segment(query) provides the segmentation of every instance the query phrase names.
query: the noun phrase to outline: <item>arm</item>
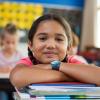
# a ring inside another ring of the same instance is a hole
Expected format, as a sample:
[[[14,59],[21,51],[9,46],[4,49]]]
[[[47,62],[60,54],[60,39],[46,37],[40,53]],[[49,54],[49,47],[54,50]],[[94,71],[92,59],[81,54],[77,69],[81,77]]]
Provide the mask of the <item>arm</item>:
[[[35,83],[46,82],[50,82],[65,81],[73,81],[73,79],[69,77],[68,77],[63,73],[62,72],[48,69],[45,69],[37,68],[39,65],[39,67],[48,66],[50,68],[52,67],[48,64],[49,65],[45,64],[33,65],[35,67],[31,67],[31,68],[26,65],[22,64],[18,64],[12,71],[10,75],[10,79],[13,85],[17,87],[18,88],[24,87],[25,86],[29,84]]]
[[[13,67],[9,65],[10,66],[0,66],[0,73],[10,73],[13,68]]]
[[[60,71],[70,76],[71,77],[72,77],[79,81],[89,83],[95,84],[99,86],[100,86],[100,76],[99,78],[100,74],[100,67],[96,67],[98,66],[87,64],[89,65],[81,64],[74,64],[62,63],[60,67]]]

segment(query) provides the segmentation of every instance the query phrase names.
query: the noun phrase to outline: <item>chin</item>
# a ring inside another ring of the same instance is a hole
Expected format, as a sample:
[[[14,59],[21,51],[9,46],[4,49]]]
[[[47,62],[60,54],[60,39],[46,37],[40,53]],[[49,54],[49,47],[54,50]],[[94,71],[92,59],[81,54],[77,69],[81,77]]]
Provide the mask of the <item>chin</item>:
[[[53,59],[45,59],[45,61],[43,61],[44,63],[49,64],[53,61],[55,60],[59,60],[57,59],[51,58]]]

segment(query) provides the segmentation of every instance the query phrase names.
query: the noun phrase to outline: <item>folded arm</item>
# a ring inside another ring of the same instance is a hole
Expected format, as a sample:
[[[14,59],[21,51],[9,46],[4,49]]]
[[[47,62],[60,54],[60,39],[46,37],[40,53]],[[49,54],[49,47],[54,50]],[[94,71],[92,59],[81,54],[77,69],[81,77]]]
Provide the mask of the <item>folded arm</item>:
[[[51,82],[66,81],[71,81],[75,80],[70,77],[66,75],[68,74],[65,75],[63,72],[47,69],[44,68],[51,68],[52,67],[48,64],[33,65],[33,67],[31,67],[31,68],[26,65],[22,64],[20,64],[16,66],[12,71],[10,75],[10,79],[13,85],[17,87],[18,88],[24,87],[25,86],[29,84],[35,83],[46,82]],[[41,68],[42,66],[43,68]]]
[[[60,67],[60,71],[64,73],[77,80],[81,82],[83,82],[95,84],[99,86],[100,86],[100,76],[99,78],[100,74],[100,67],[94,66],[96,65],[86,64],[76,64],[62,63]]]

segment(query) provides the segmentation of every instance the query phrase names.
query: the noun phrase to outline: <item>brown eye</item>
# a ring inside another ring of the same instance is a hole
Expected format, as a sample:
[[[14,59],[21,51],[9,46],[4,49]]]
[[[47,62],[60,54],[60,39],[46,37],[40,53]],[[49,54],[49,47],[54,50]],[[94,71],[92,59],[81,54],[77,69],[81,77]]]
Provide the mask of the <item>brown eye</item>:
[[[48,38],[44,37],[39,37],[39,39],[42,41],[44,41]]]
[[[8,41],[5,42],[8,44],[10,44],[10,42]]]
[[[56,38],[56,41],[60,42],[65,41],[61,38]]]

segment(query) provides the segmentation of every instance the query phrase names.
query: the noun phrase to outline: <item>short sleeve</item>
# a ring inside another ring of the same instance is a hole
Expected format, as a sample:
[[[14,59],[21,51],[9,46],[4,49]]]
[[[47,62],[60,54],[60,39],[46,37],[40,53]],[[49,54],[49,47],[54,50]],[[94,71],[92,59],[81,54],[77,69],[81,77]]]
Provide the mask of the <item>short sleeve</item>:
[[[68,56],[68,61],[66,62],[70,63],[83,64],[87,64],[87,61],[83,58],[80,56],[74,55],[76,56]]]
[[[32,64],[31,60],[27,57],[28,58],[23,58],[18,61],[17,64],[24,64],[29,66],[33,65]]]

